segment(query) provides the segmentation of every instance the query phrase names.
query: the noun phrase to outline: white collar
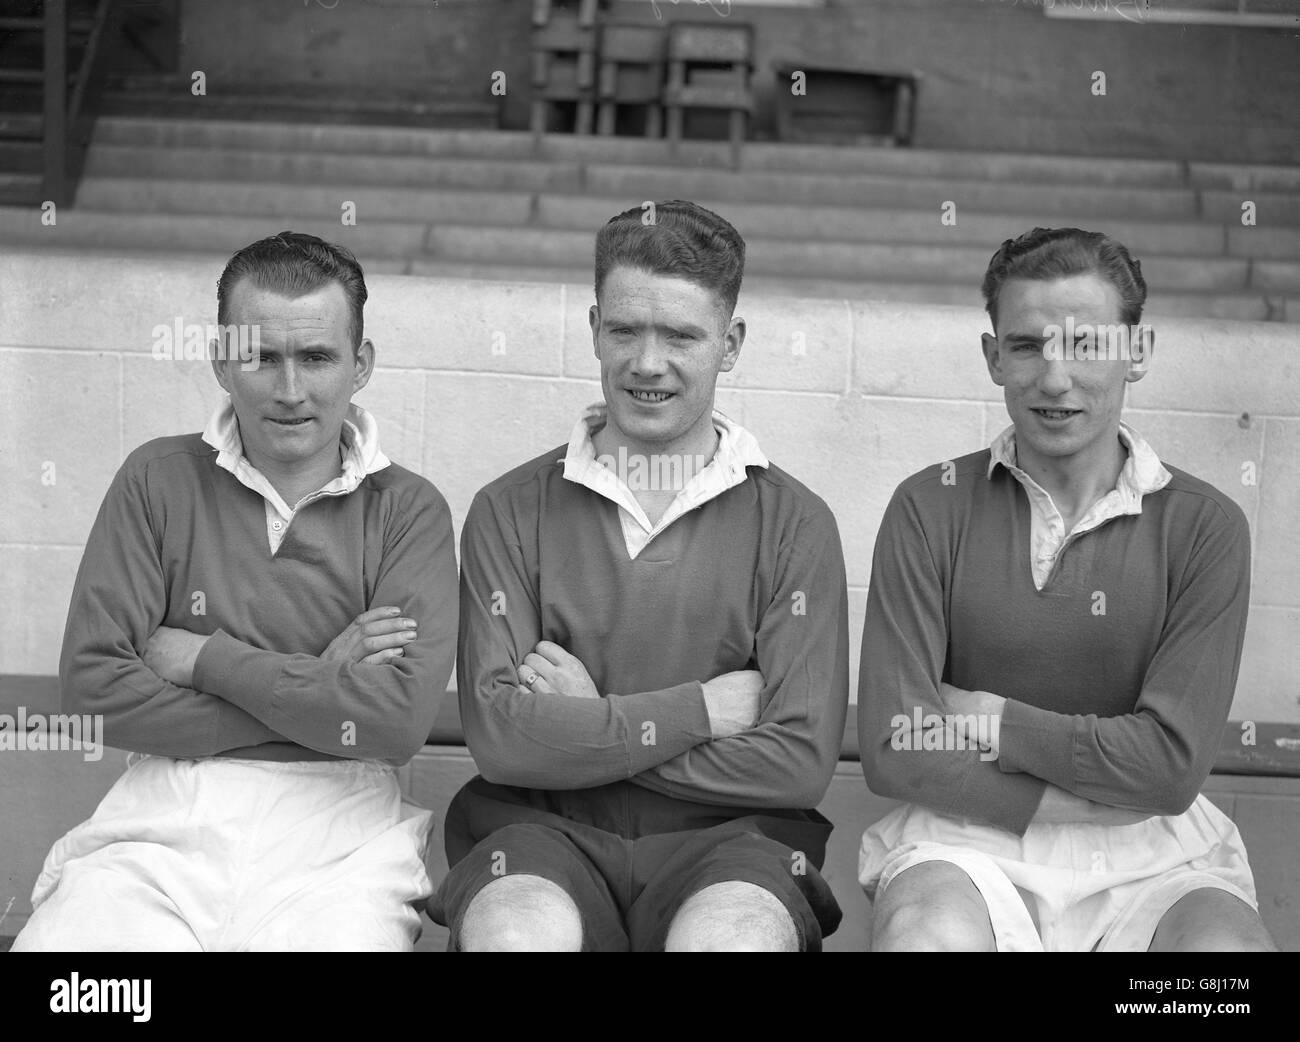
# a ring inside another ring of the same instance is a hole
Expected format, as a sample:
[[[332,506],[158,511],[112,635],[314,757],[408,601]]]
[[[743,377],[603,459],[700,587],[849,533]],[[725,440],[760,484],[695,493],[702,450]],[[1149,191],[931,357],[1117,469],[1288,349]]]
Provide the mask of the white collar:
[[[603,400],[589,406],[574,425],[564,459],[564,478],[583,484],[602,483],[609,478],[620,484],[616,475],[598,462],[593,437],[607,424],[608,406]],[[738,483],[744,480],[745,467],[751,466],[768,467],[769,461],[750,432],[715,408],[710,415],[720,441],[710,462]]]
[[[373,416],[358,405],[351,403],[343,423],[340,438],[341,474],[325,485],[319,492],[345,494],[354,491],[365,476],[388,467],[391,461],[380,450],[377,424]],[[242,483],[268,497],[279,507],[282,501],[269,482],[245,456],[237,418],[231,397],[227,393],[210,418],[202,434],[202,440],[218,450],[217,465],[235,475]]]
[[[1118,478],[1115,489],[1126,507],[1139,507],[1142,496],[1163,489],[1172,479],[1172,475],[1163,465],[1155,452],[1142,436],[1125,423],[1119,422],[1118,436],[1128,451],[1126,460]],[[991,479],[996,467],[1001,464],[1018,476],[1024,473],[1018,466],[1014,423],[1005,429],[994,439],[990,447],[990,459],[986,476]]]

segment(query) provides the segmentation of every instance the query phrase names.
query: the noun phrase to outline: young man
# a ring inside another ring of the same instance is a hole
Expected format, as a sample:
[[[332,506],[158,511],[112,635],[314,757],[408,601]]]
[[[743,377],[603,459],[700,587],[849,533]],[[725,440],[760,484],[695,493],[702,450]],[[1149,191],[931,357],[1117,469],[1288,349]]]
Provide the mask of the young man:
[[[103,714],[106,743],[139,753],[90,819],[55,844],[33,891],[34,914],[14,950],[231,950],[410,949],[419,931],[418,906],[432,891],[423,862],[432,822],[429,813],[402,803],[393,766],[406,762],[424,741],[451,671],[458,617],[453,540],[447,504],[431,483],[390,462],[380,450],[375,421],[349,400],[368,383],[376,354],[361,325],[366,289],[361,269],[349,251],[308,235],[285,232],[237,252],[218,282],[219,324],[240,329],[258,350],[247,360],[214,340],[212,370],[229,395],[202,433],[154,440],[132,452],[114,479],[89,538],[73,594],[60,668],[65,712]]]
[[[1120,417],[1126,385],[1145,376],[1154,339],[1140,321],[1146,290],[1139,266],[1123,246],[1104,235],[1068,229],[1038,229],[1002,244],[982,285],[994,333],[983,335],[984,360],[1014,422],[985,450],[928,468],[899,485],[884,517],[876,545],[862,650],[859,721],[863,768],[873,792],[908,801],[866,831],[859,879],[875,902],[873,948],[1011,950],[1268,949],[1244,849],[1234,824],[1199,792],[1215,758],[1234,691],[1247,614],[1250,564],[1249,532],[1242,510],[1215,488],[1168,464]]]
[[[451,870],[429,908],[460,950],[815,950],[838,924],[840,912],[819,871],[831,825],[815,811],[838,759],[847,701],[846,581],[836,523],[822,500],[766,459],[752,435],[714,409],[716,379],[736,364],[746,329],[733,314],[743,270],[744,241],[726,221],[692,203],[672,201],[618,214],[597,235],[592,335],[605,399],[576,423],[569,442],[503,475],[476,495],[462,534],[462,624],[458,665],[460,705],[468,745],[482,774],[460,790],[447,815],[446,850]]]

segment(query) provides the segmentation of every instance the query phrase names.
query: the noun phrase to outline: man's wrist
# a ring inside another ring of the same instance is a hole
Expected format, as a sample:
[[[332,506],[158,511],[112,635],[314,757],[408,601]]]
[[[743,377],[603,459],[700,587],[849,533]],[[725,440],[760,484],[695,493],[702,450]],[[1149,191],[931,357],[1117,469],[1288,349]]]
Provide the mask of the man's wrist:
[[[979,693],[981,700],[980,712],[987,717],[987,725],[984,732],[987,737],[988,750],[995,759],[1000,754],[1000,732],[1002,715],[1006,704],[1006,699],[991,692],[981,691]]]

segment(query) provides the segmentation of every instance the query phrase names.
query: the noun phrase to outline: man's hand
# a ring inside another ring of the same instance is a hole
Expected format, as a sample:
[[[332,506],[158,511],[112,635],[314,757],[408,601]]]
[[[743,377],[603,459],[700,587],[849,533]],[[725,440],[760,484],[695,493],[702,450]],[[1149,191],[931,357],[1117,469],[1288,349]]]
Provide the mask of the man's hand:
[[[193,686],[193,668],[199,652],[209,638],[183,629],[164,626],[160,626],[147,641],[141,655],[143,663],[161,678],[179,686],[188,688]]]
[[[320,657],[324,660],[343,660],[365,664],[380,664],[402,656],[404,646],[417,637],[417,620],[402,617],[398,607],[383,606],[371,609],[358,615],[327,647]]]
[[[761,672],[754,670],[744,670],[731,672],[704,682],[702,686],[713,738],[732,737],[755,726],[761,714],[760,697],[766,682]]]
[[[964,738],[969,749],[978,746],[996,756],[999,752],[1000,723],[1006,699],[990,692],[966,690],[941,682],[940,693],[946,712],[953,718],[951,722],[954,733]],[[970,725],[972,716],[976,719],[973,731]]]
[[[559,645],[550,641],[540,641],[532,653],[527,654],[518,670],[519,686],[524,690],[540,694],[554,694],[583,698],[601,698],[600,694],[582,662]]]

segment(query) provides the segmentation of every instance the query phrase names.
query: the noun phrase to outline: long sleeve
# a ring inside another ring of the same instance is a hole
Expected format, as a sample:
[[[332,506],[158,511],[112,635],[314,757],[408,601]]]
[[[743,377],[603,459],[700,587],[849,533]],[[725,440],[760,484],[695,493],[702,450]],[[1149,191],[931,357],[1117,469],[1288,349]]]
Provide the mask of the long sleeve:
[[[329,660],[305,653],[288,654],[257,648],[218,629],[199,652],[194,669],[194,686],[254,715],[297,744],[346,759],[381,759],[398,765],[410,759],[426,740],[451,673],[458,625],[457,584],[453,534],[446,500],[429,484],[422,482],[395,498],[385,523],[383,551],[369,608],[392,604],[417,622],[417,638],[404,646],[402,656],[379,665]]]
[[[537,576],[529,574],[521,551],[519,522],[481,492],[474,500],[463,528],[461,548],[461,628],[457,675],[462,723],[469,748],[484,778],[495,783],[543,789],[581,789],[626,779],[708,740],[711,734],[700,681],[691,681],[670,688],[595,699],[533,693],[518,689],[518,666],[542,638]]]
[[[884,514],[875,547],[861,653],[858,724],[862,767],[869,786],[876,794],[918,803],[950,816],[967,818],[1023,834],[1034,814],[1046,784],[1027,773],[1003,773],[995,762],[982,760],[979,749],[922,749],[917,742],[895,749],[893,739],[904,719],[908,728],[918,706],[923,716],[946,713],[939,691],[947,655],[948,635],[945,623],[945,591],[917,505],[904,484],[895,493]]]
[[[712,740],[638,775],[632,780],[648,789],[688,800],[745,807],[813,808],[824,797],[840,755],[848,698],[848,637],[846,576],[838,529],[829,509],[823,508],[798,524],[781,555],[782,571],[775,592],[758,625],[755,642],[758,668],[766,682],[762,696],[763,712],[757,726],[734,737]]]
[[[1001,722],[999,765],[1003,771],[1024,771],[1079,796],[1116,807],[1155,814],[1180,814],[1193,802],[1214,763],[1233,698],[1247,620],[1250,578],[1250,536],[1244,514],[1219,511],[1215,524],[1205,526],[1170,604],[1156,652],[1149,665],[1133,713],[1111,717],[1053,712],[1013,700],[1007,702]]]
[[[137,651],[165,620],[167,605],[166,585],[159,553],[159,538],[147,495],[148,457],[137,450],[115,475],[92,528],[75,584],[66,625],[59,670],[64,712],[103,715],[105,743],[115,747],[155,755],[178,757],[200,757],[271,742],[283,742],[286,737],[234,705],[212,695],[169,683],[144,664]]]

